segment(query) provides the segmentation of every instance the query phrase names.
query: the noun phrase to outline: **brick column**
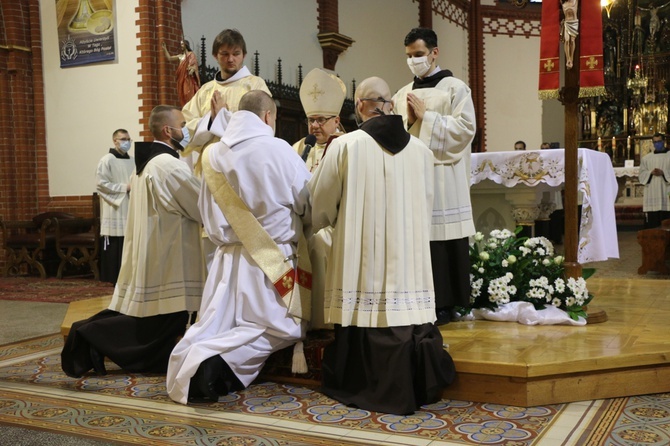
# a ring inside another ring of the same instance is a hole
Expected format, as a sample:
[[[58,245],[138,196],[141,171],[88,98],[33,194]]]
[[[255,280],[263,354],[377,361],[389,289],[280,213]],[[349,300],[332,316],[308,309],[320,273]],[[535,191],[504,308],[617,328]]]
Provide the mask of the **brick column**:
[[[2,189],[0,196],[0,217],[7,219],[22,219],[31,217],[48,202],[48,180],[47,173],[44,112],[44,89],[41,56],[41,41],[38,0],[31,0],[22,2],[3,2],[3,21],[4,33],[0,34],[0,99],[0,108],[3,118],[0,123],[3,136],[0,140],[0,182]]]
[[[419,25],[420,27],[432,29],[433,25],[432,16],[432,0],[419,0]]]
[[[339,33],[339,25],[338,4],[338,0],[317,0],[318,6],[319,34],[317,36],[321,45],[323,53],[323,67],[334,71],[338,56],[353,44],[354,40],[349,37]]]
[[[143,129],[140,135],[142,140],[149,141],[153,139],[148,128],[148,122],[151,110],[156,106],[162,104],[179,106],[176,84],[176,64],[166,60],[160,43],[165,42],[171,55],[180,51],[179,43],[183,37],[183,32],[181,20],[181,0],[140,0],[137,11],[139,15],[139,22],[138,47],[140,51],[139,61],[141,78],[140,83],[141,90],[139,98],[139,105],[142,115],[141,122]]]
[[[468,16],[468,35],[469,85],[471,89],[475,112],[477,128],[472,148],[473,152],[486,151],[485,126],[486,128],[485,115],[485,97],[484,74],[484,44],[482,23],[481,0],[471,0]]]

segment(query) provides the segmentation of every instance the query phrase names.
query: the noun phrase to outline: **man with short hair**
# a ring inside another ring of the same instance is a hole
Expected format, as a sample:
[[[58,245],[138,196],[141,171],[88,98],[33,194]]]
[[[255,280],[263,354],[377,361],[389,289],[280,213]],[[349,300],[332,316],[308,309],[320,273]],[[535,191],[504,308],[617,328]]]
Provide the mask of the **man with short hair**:
[[[100,233],[101,237],[100,262],[100,281],[116,284],[121,264],[124,235],[129,203],[130,179],[134,169],[134,159],[128,155],[132,142],[128,131],[124,129],[117,129],[113,134],[114,147],[98,162],[96,173],[96,188],[100,202]]]
[[[541,150],[551,149],[551,147],[550,143],[546,142],[543,142],[540,147]]]
[[[455,377],[453,363],[444,348],[440,330],[432,323],[436,320],[430,252],[430,230],[434,188],[434,156],[424,143],[407,133],[400,116],[390,114],[394,108],[389,88],[384,80],[374,77],[362,81],[356,91],[356,115],[362,123],[360,129],[334,139],[308,186],[312,195],[312,218],[314,230],[333,225],[333,245],[329,256],[325,292],[326,322],[335,324],[335,341],[324,350],[322,365],[322,392],[343,403],[363,409],[399,414],[413,413],[419,406],[439,401],[442,389]]]
[[[201,219],[197,204],[200,182],[178,155],[185,135],[185,120],[179,108],[160,104],[151,111],[149,125],[154,141],[146,157],[136,156],[136,173],[130,182],[132,187],[121,269],[109,308],[86,320],[73,323],[61,356],[63,370],[68,376],[79,377],[93,368],[99,374],[106,374],[103,358],[108,358],[126,371],[140,373],[162,373],[166,371],[170,352],[186,329],[191,316],[199,309],[205,276],[205,270],[200,238]]]
[[[517,151],[525,151],[526,149],[526,144],[524,141],[520,140],[514,143],[514,150]]]
[[[645,229],[660,227],[663,220],[670,218],[670,157],[665,146],[665,135],[657,132],[652,138],[652,142],[654,147],[654,151],[644,156],[640,162],[639,177],[639,182],[644,185],[643,198],[643,211],[645,214]]]
[[[220,69],[215,75],[215,79],[202,85],[193,97],[182,109],[189,133],[194,136],[193,143],[187,148],[182,156],[187,157],[194,151],[198,153],[209,143],[218,141],[224,130],[231,113],[237,111],[239,101],[244,94],[251,90],[261,90],[271,94],[263,79],[253,75],[243,63],[247,53],[246,43],[241,33],[235,29],[225,29],[215,37],[212,47],[212,54],[218,62]],[[223,120],[218,124],[214,122],[219,111],[224,109],[228,112],[218,118]]]
[[[217,247],[205,286],[199,320],[188,331],[172,352],[167,374],[167,392],[174,401],[185,404],[189,401],[203,401],[216,402],[220,396],[247,386],[257,377],[267,358],[271,353],[294,344],[305,336],[306,323],[293,317],[276,287],[294,284],[292,280],[271,280],[254,258],[255,248],[247,246],[248,237],[237,232],[236,221],[245,205],[272,241],[271,246],[262,246],[266,253],[280,250],[283,261],[295,268],[297,245],[303,230],[303,219],[309,220],[309,197],[305,186],[310,176],[303,161],[285,141],[275,137],[276,105],[266,92],[255,90],[244,95],[221,140],[205,149],[202,188],[198,204],[202,214],[204,227],[210,239]],[[220,202],[233,204],[235,200],[217,196],[228,185],[243,203],[221,207]],[[210,181],[220,181],[224,187],[211,188]],[[244,230],[253,230],[252,225],[245,225]]]
[[[395,111],[401,115],[410,134],[416,136],[428,146],[438,161],[435,167],[435,190],[431,231],[431,254],[438,324],[448,323],[454,306],[468,306],[471,292],[470,279],[469,243],[468,237],[475,234],[470,195],[470,169],[471,145],[476,129],[474,108],[469,87],[447,70],[442,70],[437,63],[439,52],[435,31],[424,28],[414,28],[408,34],[404,41],[408,65],[415,77],[413,82],[400,89],[394,97]]]

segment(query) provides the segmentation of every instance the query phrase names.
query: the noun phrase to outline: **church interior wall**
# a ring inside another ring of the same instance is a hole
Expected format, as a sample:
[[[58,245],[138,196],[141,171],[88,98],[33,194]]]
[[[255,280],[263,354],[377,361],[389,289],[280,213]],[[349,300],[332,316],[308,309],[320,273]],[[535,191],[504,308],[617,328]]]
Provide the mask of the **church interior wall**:
[[[486,102],[486,129],[487,151],[505,151],[512,150],[517,139],[525,141],[528,149],[538,149],[543,141],[543,102],[538,97],[537,89],[538,81],[537,63],[539,55],[539,37],[531,37],[484,34]]]
[[[433,16],[433,28],[438,37],[438,45],[440,52],[438,62],[441,68],[450,70],[454,76],[468,83],[469,64],[468,57],[468,33],[466,29],[443,17],[434,13]]]
[[[54,2],[40,2],[45,82],[46,134],[50,196],[86,195],[93,190],[95,165],[111,145],[111,132],[122,126],[138,141],[141,128],[138,101],[140,86],[136,24],[138,0],[117,3],[116,37],[117,61],[60,69]],[[316,36],[318,32],[317,4],[296,0],[253,2],[241,0],[182,0],[183,32],[197,46],[202,35],[207,38],[207,55],[214,36],[225,27],[237,27],[246,37],[249,53],[246,62],[252,71],[253,51],[260,51],[260,75],[267,79],[276,79],[276,58],[282,57],[283,83],[296,84],[298,64],[302,64],[304,76],[312,67],[322,66],[322,52]],[[552,129],[557,107],[545,106],[537,99],[535,58],[539,50],[539,38],[533,38],[485,35],[487,131],[488,150],[508,150],[517,139],[524,139],[529,147],[536,147],[545,139],[543,127]],[[418,24],[417,6],[413,2],[398,0],[390,8],[386,0],[363,1],[339,0],[340,32],[354,39],[354,44],[340,56],[335,70],[351,91],[351,79],[361,80],[371,75],[380,75],[388,80],[393,91],[410,81],[411,76],[406,66],[402,41],[408,29]],[[440,64],[467,82],[467,30],[437,15],[432,20],[440,41]],[[276,17],[291,17],[290,25]],[[394,12],[380,17],[381,10]],[[548,139],[557,140],[560,131]],[[550,118],[541,118],[548,109]],[[209,57],[208,64],[216,64]],[[380,20],[369,20],[378,15]],[[73,172],[72,165],[80,167]],[[253,31],[263,28],[263,33]]]
[[[94,190],[94,172],[98,161],[111,146],[111,133],[118,127],[126,128],[135,140],[145,140],[147,108],[176,95],[163,92],[175,78],[176,64],[163,62],[158,42],[155,46],[158,20],[150,13],[139,18],[155,28],[148,31],[138,25],[138,11],[154,11],[156,5],[148,0],[129,0],[116,3],[116,61],[60,69],[55,3],[30,0],[39,22],[36,42],[42,42],[31,51],[42,51],[42,66],[36,65],[44,77],[44,118],[35,115],[44,129],[32,148],[42,147],[44,154],[37,157],[40,164],[20,176],[29,181],[37,175],[47,184],[34,186],[45,199],[30,198],[30,204],[21,206],[30,211],[88,209],[90,201],[84,202]],[[317,38],[319,3],[300,0],[254,0],[165,0],[181,9],[184,33],[193,43],[199,56],[199,38],[204,35],[207,39],[207,55],[214,36],[225,27],[237,27],[244,35],[248,44],[247,66],[253,71],[253,51],[260,51],[260,76],[275,81],[277,58],[282,58],[284,84],[297,84],[297,64],[302,64],[304,76],[311,68],[323,66],[322,50]],[[563,117],[557,111],[547,114],[547,109],[562,110],[559,106],[544,106],[537,98],[536,62],[539,39],[502,35],[495,37],[485,35],[486,104],[488,150],[508,150],[517,138],[524,138],[530,147],[539,146],[549,122]],[[412,79],[405,62],[403,39],[409,29],[419,25],[418,3],[410,0],[338,0],[339,32],[355,40],[354,44],[340,55],[335,69],[350,90],[352,78],[359,82],[370,75],[382,75],[394,91]],[[433,24],[440,40],[440,65],[453,71],[456,76],[468,82],[468,31],[453,20],[433,13]],[[14,189],[3,186],[2,195],[18,203]],[[142,89],[148,78],[151,88]],[[38,86],[38,79],[33,75],[32,81]],[[457,7],[455,14],[464,14]],[[212,58],[207,64],[216,65]]]
[[[116,61],[65,68],[60,67],[59,49],[55,7],[57,2],[40,2],[41,23],[43,46],[43,65],[45,84],[46,136],[48,162],[49,190],[51,196],[77,196],[90,194],[95,191],[95,172],[98,161],[113,146],[111,133],[118,128],[125,128],[136,141],[141,130],[139,106],[140,84],[137,33],[139,29],[136,24],[138,0],[115,1],[116,16],[115,31]]]
[[[206,65],[213,67],[218,66],[211,52],[213,40],[218,33],[227,28],[233,28],[239,30],[245,38],[248,53],[245,62],[248,69],[253,72],[254,52],[259,51],[259,75],[266,80],[275,80],[277,59],[282,58],[282,80],[284,84],[297,85],[298,64],[302,64],[303,76],[313,67],[322,67],[321,49],[316,36],[318,32],[317,3],[300,0],[264,1],[230,0],[182,0],[182,17],[184,33],[187,39],[196,41],[194,50],[200,63],[201,36],[206,38]]]

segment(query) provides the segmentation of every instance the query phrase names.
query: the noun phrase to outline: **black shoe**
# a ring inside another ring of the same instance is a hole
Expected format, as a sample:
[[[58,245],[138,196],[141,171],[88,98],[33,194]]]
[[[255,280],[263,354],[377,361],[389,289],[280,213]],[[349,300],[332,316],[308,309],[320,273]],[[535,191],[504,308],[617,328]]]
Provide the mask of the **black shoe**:
[[[104,356],[96,349],[92,346],[90,346],[90,356],[93,366],[93,368],[97,375],[103,376],[107,374],[104,362]]]
[[[190,382],[189,399],[193,402],[203,402],[207,401],[214,402],[218,401],[220,395],[224,395],[229,392],[223,381],[223,373],[225,362],[218,354],[202,362]]]
[[[435,325],[437,326],[444,325],[448,324],[451,320],[451,309],[446,308],[442,308],[440,309],[436,309],[436,320]]]

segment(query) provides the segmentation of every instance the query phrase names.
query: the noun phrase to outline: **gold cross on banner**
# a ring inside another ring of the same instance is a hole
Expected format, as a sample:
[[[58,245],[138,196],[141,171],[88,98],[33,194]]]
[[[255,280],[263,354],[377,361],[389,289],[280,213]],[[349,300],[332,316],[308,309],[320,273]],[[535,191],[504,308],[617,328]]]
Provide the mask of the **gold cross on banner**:
[[[554,68],[555,65],[553,61],[551,60],[547,60],[543,66],[545,70],[549,72],[550,71]]]
[[[282,286],[288,290],[289,290],[293,288],[293,278],[289,276],[285,276],[282,280]]]
[[[586,61],[586,65],[587,65],[589,69],[593,70],[595,66],[599,65],[597,60],[594,56],[590,56],[588,60]]]

